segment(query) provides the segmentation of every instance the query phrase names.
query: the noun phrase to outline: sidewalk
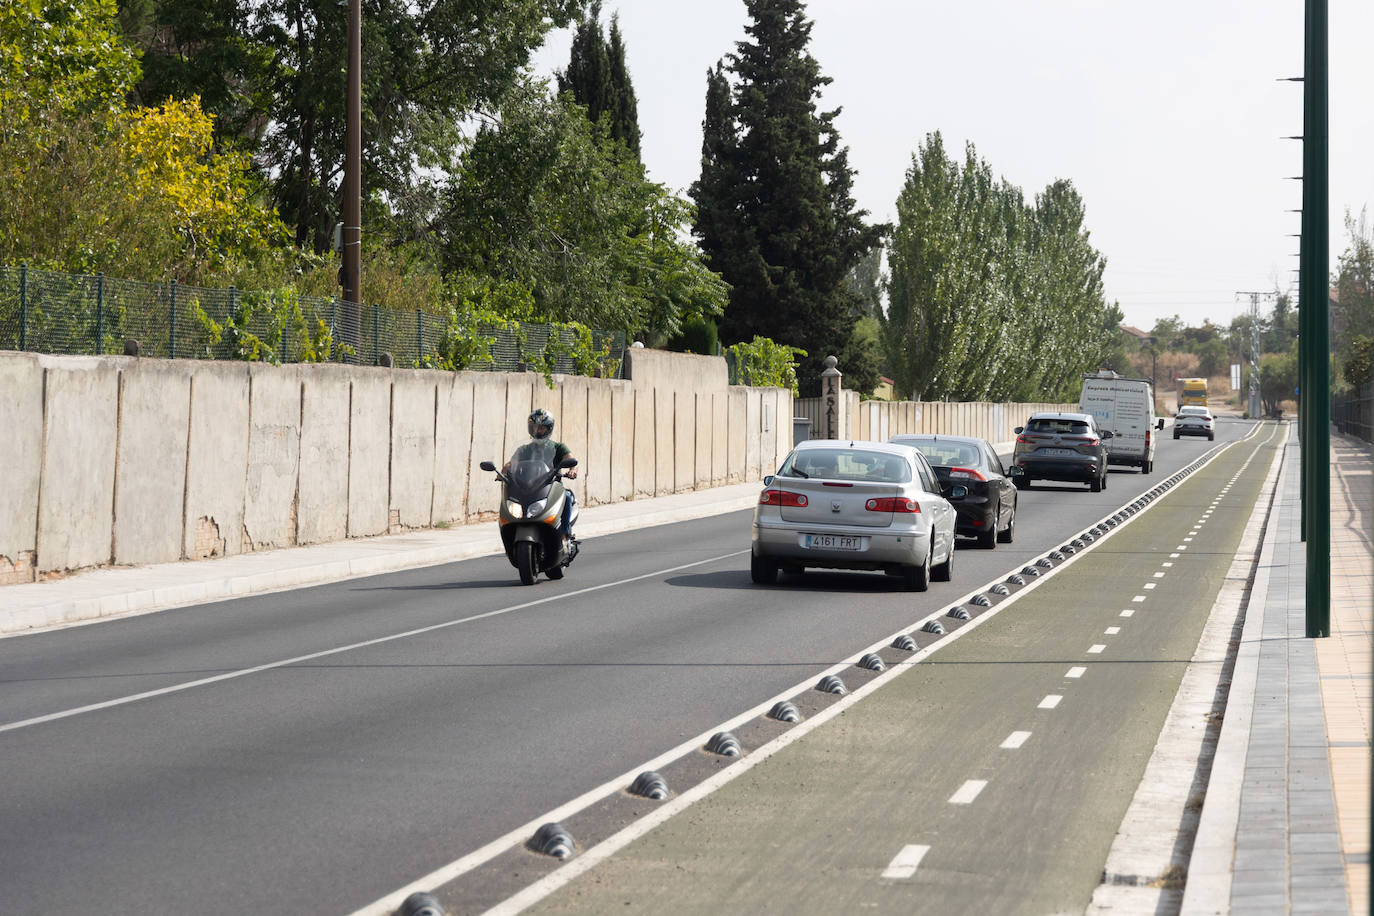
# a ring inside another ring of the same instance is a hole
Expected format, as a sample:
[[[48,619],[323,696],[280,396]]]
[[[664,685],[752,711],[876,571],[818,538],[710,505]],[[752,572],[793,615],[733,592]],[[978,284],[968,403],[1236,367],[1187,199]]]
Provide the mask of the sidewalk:
[[[1300,538],[1299,445],[1290,440],[1253,586],[1207,799],[1239,799],[1238,810],[1226,802],[1219,811],[1204,805],[1182,906],[1183,914],[1241,913],[1369,913],[1371,674],[1371,606],[1374,602],[1374,552],[1371,548],[1374,487],[1369,446],[1334,434],[1331,446],[1331,635],[1321,640],[1305,637],[1306,546]]]
[[[71,624],[372,575],[496,554],[502,551],[495,521],[442,529],[427,529],[392,535],[246,554],[210,560],[96,569],[58,580],[4,587],[0,592],[0,637]],[[582,508],[575,532],[584,538],[752,508],[762,484],[753,481],[711,489]]]

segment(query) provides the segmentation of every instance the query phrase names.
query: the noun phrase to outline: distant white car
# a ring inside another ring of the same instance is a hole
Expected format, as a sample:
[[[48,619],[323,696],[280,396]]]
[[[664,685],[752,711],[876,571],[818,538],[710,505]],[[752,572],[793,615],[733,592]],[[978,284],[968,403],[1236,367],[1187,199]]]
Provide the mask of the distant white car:
[[[1179,439],[1181,435],[1204,436],[1210,441],[1214,439],[1214,419],[1208,408],[1199,406],[1185,406],[1180,408],[1174,422],[1173,433],[1173,439]]]

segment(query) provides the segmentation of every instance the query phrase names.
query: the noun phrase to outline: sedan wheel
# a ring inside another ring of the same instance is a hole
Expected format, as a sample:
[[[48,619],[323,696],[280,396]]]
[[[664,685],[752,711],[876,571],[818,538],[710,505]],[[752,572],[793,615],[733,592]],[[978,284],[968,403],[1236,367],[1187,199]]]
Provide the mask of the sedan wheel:
[[[948,582],[952,580],[954,559],[955,557],[955,546],[952,539],[946,561],[932,568],[932,578],[937,581]]]
[[[1095,493],[1100,491],[1104,488],[1103,484],[1104,482],[1102,477],[1095,476],[1089,481],[1090,491]]]
[[[777,564],[760,557],[751,555],[751,566],[750,571],[752,580],[755,584],[766,585],[774,584],[777,580],[778,570]]]
[[[998,533],[998,540],[1003,543],[1012,543],[1014,538],[1015,514],[1014,507],[1005,529]]]
[[[1000,518],[994,518],[992,525],[986,529],[979,532],[977,536],[979,547],[983,549],[995,549],[998,537],[998,531]]]
[[[905,587],[909,590],[918,591],[926,591],[929,585],[931,572],[931,555],[929,551],[924,561],[920,566],[903,567],[902,576]]]

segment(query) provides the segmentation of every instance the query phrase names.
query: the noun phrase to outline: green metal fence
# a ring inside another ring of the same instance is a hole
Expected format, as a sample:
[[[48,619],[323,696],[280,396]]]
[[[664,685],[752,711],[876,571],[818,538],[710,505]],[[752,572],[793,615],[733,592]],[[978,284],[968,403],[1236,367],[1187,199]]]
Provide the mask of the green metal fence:
[[[1332,396],[1331,421],[1342,433],[1353,436],[1368,442],[1374,442],[1374,383],[1367,383],[1360,388]]]
[[[349,305],[337,299],[301,297],[284,306],[279,297],[259,292],[185,286],[174,282],[152,283],[0,265],[0,349],[59,354],[123,354],[129,341],[137,341],[141,355],[167,358],[238,359],[245,339],[255,339],[268,349],[263,357],[282,363],[309,359],[377,365],[387,353],[398,368],[428,365],[444,336],[445,320],[430,313],[370,305]],[[550,325],[528,324],[513,328],[483,328],[483,335],[493,338],[488,361],[474,361],[470,368],[498,371],[523,371],[531,354],[544,353],[555,330]],[[626,344],[624,332],[593,332],[594,347],[608,351],[605,367],[618,377]],[[577,370],[571,356],[559,356],[553,371],[572,374]],[[559,331],[564,344],[571,343],[571,332]]]

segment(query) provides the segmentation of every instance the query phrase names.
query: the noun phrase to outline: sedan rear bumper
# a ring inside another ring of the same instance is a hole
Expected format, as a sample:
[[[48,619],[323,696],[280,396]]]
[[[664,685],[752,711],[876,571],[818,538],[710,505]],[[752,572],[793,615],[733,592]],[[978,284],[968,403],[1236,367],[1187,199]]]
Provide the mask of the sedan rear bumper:
[[[1077,481],[1090,481],[1102,472],[1096,460],[1089,458],[1078,459],[1064,458],[1041,458],[1029,457],[1017,460],[1016,464],[1029,477],[1040,479]]]
[[[753,554],[786,565],[790,563],[801,566],[861,570],[887,569],[896,566],[915,566],[923,562],[930,552],[930,529],[909,528],[900,530],[857,527],[812,526],[804,530],[799,526],[762,523],[756,521],[753,527]],[[804,546],[805,534],[819,534],[864,538],[862,550],[851,550],[813,548]]]

